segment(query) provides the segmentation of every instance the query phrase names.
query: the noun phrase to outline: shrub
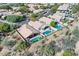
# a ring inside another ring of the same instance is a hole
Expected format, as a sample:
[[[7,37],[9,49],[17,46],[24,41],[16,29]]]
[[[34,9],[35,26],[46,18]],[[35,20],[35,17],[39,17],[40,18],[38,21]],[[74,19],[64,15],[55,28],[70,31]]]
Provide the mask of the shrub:
[[[72,49],[68,50],[65,50],[63,54],[63,56],[75,56],[76,55],[74,50],[70,50]]]
[[[32,13],[30,17],[32,21],[35,21],[38,16],[38,14]]]
[[[9,5],[2,5],[1,4],[0,9],[8,9],[6,10],[12,9]]]
[[[56,13],[57,9],[58,9],[59,5],[56,4],[52,6],[51,11],[52,13]]]
[[[27,12],[28,14],[30,12],[28,8],[28,6],[21,6],[19,10],[20,12],[25,13]]]
[[[79,29],[77,28],[75,28],[72,32],[73,35],[77,38],[79,38]]]
[[[10,25],[9,25],[5,23],[0,23],[0,32],[9,32],[10,30]]]
[[[73,13],[79,12],[79,4],[77,5],[73,5],[72,10]]]
[[[16,41],[11,40],[7,40],[7,38],[5,38],[2,44],[5,46],[12,48],[16,43]]]
[[[45,46],[44,45],[41,49],[41,50],[40,54],[43,55],[47,56],[51,56],[55,55],[55,50],[53,49],[54,48],[49,45]]]
[[[53,21],[49,24],[53,27],[57,25],[57,24],[58,23]]]
[[[21,42],[17,43],[18,45],[16,49],[19,51],[25,50],[27,47],[27,43],[23,41],[19,41]]]
[[[54,56],[58,48],[55,49],[55,42],[51,42],[51,43],[43,46],[36,52],[38,55],[42,55],[49,56]]]

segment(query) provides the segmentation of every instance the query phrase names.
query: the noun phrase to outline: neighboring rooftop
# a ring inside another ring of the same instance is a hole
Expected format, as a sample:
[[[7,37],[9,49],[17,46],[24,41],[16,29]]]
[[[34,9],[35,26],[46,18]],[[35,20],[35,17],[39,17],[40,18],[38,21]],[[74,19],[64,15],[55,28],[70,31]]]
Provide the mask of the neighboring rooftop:
[[[44,10],[42,9],[37,9],[39,10],[34,10],[33,13],[38,13]]]
[[[58,10],[68,10],[69,6],[69,4],[64,4],[60,6],[59,6]]]
[[[44,22],[46,24],[50,24],[50,22],[54,20],[51,19],[46,17],[43,17],[39,19],[39,21]]]
[[[64,19],[65,15],[65,13],[61,13],[57,12],[51,17],[57,21],[63,19]]]

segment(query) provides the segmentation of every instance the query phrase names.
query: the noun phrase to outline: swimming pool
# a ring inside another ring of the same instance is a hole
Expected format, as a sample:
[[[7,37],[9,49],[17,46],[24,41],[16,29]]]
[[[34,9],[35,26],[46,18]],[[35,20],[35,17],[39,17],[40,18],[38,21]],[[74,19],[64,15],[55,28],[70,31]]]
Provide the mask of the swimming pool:
[[[53,32],[53,30],[47,30],[42,33],[47,36],[52,34]]]
[[[58,24],[54,27],[58,30],[62,29],[62,26],[59,24]]]
[[[39,35],[35,37],[31,39],[30,38],[31,42],[35,42],[42,39],[44,37],[40,35]]]

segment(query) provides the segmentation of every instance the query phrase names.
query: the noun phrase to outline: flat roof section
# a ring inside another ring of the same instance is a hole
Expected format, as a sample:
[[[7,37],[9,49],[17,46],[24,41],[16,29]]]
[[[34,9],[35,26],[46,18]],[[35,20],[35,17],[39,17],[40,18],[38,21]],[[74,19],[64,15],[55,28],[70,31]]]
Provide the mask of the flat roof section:
[[[54,20],[51,19],[46,17],[43,17],[38,20],[47,24],[51,24],[49,23]]]
[[[57,12],[51,17],[57,21],[61,21],[60,20],[65,18],[65,13],[61,13]]]
[[[25,38],[26,38],[33,33],[30,29],[26,27],[26,24],[23,25],[19,28],[17,29],[20,34]]]
[[[38,21],[30,21],[28,24],[33,27],[37,30],[39,30],[39,28],[40,28],[45,24]]]

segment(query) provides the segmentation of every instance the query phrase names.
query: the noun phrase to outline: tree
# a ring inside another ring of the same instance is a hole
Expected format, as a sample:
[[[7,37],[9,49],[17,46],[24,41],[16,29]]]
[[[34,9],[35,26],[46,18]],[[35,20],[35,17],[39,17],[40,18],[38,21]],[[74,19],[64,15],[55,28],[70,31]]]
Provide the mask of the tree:
[[[32,13],[30,17],[32,21],[35,21],[38,16],[38,14],[36,13]]]
[[[76,56],[76,54],[74,50],[70,49],[71,50],[65,50],[63,54],[63,56]]]
[[[8,9],[6,10],[12,9],[9,5],[2,5],[1,4],[0,9]]]
[[[79,4],[77,5],[73,5],[72,8],[72,12],[75,13],[79,12]]]
[[[53,27],[57,25],[57,22],[53,21],[49,24]]]
[[[59,5],[56,4],[52,6],[51,11],[52,13],[56,13],[57,9],[58,9]]]
[[[21,6],[19,10],[21,13],[29,13],[30,12],[27,6]]]
[[[13,23],[17,22],[21,22],[23,20],[23,16],[11,15],[9,15],[5,17],[6,20],[10,22],[15,22]]]
[[[10,25],[9,25],[5,23],[0,23],[0,32],[9,32],[10,30]]]

